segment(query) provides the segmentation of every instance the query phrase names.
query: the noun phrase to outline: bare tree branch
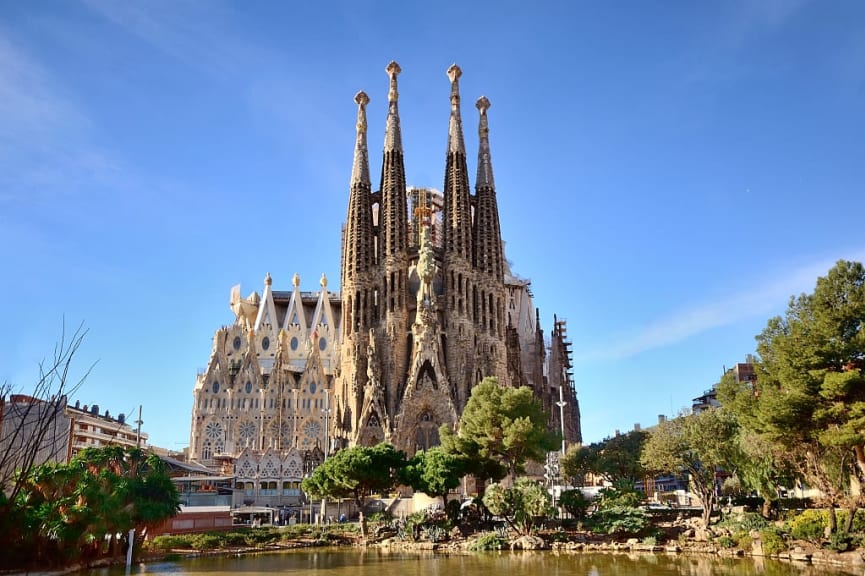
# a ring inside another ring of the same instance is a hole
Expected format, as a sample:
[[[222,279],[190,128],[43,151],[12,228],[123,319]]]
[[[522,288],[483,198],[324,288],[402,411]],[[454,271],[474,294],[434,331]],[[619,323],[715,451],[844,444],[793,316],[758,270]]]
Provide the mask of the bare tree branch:
[[[14,394],[12,383],[4,382],[0,387],[0,491],[5,492],[8,502],[12,501],[20,491],[27,477],[34,468],[50,461],[66,462],[71,440],[71,420],[66,417],[67,399],[81,387],[95,364],[90,366],[79,379],[70,381],[70,371],[74,358],[80,347],[87,332],[82,322],[69,337],[63,322],[60,339],[55,345],[52,358],[39,362],[39,376],[31,391],[25,395],[23,388]]]

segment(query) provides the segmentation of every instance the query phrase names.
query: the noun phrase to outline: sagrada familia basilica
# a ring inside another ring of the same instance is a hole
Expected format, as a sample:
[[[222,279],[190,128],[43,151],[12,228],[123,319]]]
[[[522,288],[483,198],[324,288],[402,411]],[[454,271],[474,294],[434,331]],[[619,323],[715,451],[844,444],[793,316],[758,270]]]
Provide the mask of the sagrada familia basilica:
[[[487,97],[478,98],[478,153],[474,195],[470,189],[459,92],[460,67],[450,66],[450,115],[443,191],[407,187],[398,106],[398,65],[392,61],[386,70],[390,81],[380,185],[373,191],[368,157],[366,108],[370,100],[364,92],[357,93],[357,131],[342,244],[339,292],[331,291],[324,275],[316,291],[301,291],[300,278],[295,274],[290,291],[274,290],[268,273],[261,293],[242,297],[238,286],[230,293],[235,322],[216,331],[209,363],[195,381],[189,457],[215,469],[230,460],[240,483],[257,483],[257,488],[276,493],[295,489],[302,476],[331,451],[348,446],[390,442],[408,454],[439,444],[438,431],[442,425],[456,426],[474,385],[490,375],[506,386],[530,386],[546,409],[552,430],[564,430],[567,443],[580,442],[580,414],[572,376],[565,321],[555,319],[546,343],[528,281],[513,275],[504,257],[490,147]]]

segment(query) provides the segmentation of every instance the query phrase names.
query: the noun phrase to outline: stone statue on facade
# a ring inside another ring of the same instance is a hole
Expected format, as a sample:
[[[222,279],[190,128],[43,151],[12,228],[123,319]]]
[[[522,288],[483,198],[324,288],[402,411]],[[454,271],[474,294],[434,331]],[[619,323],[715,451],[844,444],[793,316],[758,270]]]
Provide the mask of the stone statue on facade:
[[[427,308],[431,308],[434,303],[433,281],[436,270],[436,266],[430,233],[430,227],[424,223],[421,229],[419,253],[419,258],[416,268],[420,281],[420,285],[417,294],[417,306],[418,310]]]

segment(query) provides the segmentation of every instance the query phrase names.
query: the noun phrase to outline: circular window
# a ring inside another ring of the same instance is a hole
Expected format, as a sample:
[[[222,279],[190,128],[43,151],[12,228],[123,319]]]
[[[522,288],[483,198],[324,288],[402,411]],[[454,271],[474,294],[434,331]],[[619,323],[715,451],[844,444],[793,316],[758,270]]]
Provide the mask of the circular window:
[[[322,337],[321,337],[318,344],[321,351],[325,350],[327,346],[327,342],[326,338]]]
[[[314,437],[319,435],[322,431],[322,427],[320,423],[314,421],[310,421],[305,424],[304,428],[304,432],[307,437]]]
[[[222,437],[223,429],[220,423],[214,422],[209,422],[205,428],[205,434],[206,438],[211,439],[219,439]]]
[[[233,341],[233,346],[234,350],[239,350],[241,346],[242,342],[240,336],[236,336]]]
[[[240,425],[239,430],[239,434],[242,439],[246,440],[251,439],[255,436],[256,432],[256,428],[255,424],[249,421],[245,421]]]
[[[263,350],[268,350],[270,345],[270,342],[269,337],[265,336],[261,341],[261,345]]]
[[[218,381],[214,381],[212,385],[212,389],[213,393],[218,393],[219,391],[219,383]]]
[[[299,341],[298,341],[297,337],[292,337],[290,341],[290,347],[292,351],[296,351],[299,345]]]
[[[310,394],[314,394],[316,392],[316,388],[317,386],[315,382],[311,382],[309,388]]]
[[[245,385],[246,394],[247,393],[251,393],[252,389],[252,385],[251,381],[247,381]]]

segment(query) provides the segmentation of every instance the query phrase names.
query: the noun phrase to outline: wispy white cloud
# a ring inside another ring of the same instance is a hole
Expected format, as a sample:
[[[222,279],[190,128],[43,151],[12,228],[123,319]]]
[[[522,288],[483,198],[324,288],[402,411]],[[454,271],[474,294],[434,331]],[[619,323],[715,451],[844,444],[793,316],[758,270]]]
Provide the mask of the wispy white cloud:
[[[69,192],[77,188],[76,184],[114,171],[118,168],[107,153],[90,144],[91,122],[77,106],[61,84],[56,81],[50,70],[46,68],[22,46],[18,44],[0,27],[0,202],[5,203],[21,200],[31,202],[35,199]]]
[[[667,316],[616,337],[613,342],[602,343],[592,349],[574,354],[578,361],[611,360],[629,358],[648,351],[672,346],[714,329],[736,324],[743,321],[775,314],[785,306],[791,296],[813,290],[817,278],[826,274],[839,258],[816,260],[775,274],[769,273],[746,284],[745,288],[722,299],[672,311]],[[862,261],[865,257],[865,247],[842,257],[846,259]]]

